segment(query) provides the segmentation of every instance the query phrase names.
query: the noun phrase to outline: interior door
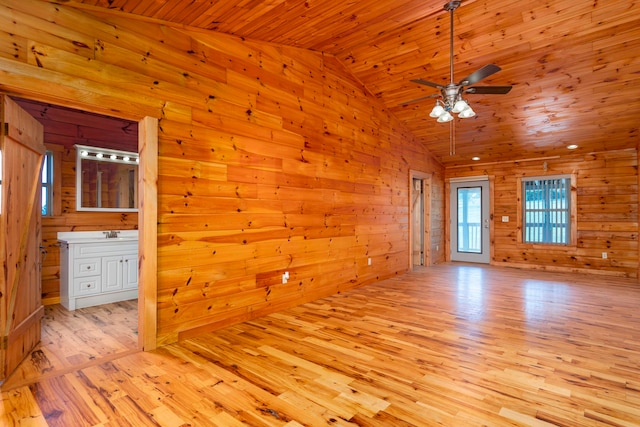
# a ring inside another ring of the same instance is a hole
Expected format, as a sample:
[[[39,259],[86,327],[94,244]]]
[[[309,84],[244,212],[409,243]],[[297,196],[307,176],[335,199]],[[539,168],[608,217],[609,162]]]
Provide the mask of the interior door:
[[[488,181],[451,182],[450,202],[451,212],[450,211],[451,261],[459,261],[485,263],[490,263],[490,220],[489,197],[489,185]]]
[[[2,170],[0,220],[0,257],[3,261],[0,278],[0,382],[4,382],[24,358],[40,340],[41,328],[41,319],[44,312],[41,300],[40,244],[41,240],[41,168],[45,151],[42,125],[5,95],[0,95],[0,149],[2,153]]]

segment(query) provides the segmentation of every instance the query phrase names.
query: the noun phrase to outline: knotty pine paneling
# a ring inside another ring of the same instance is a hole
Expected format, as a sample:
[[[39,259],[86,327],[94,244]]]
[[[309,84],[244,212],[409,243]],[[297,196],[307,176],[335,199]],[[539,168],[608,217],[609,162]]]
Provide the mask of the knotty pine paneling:
[[[494,254],[492,264],[545,270],[583,272],[638,277],[638,160],[637,149],[615,151],[527,161],[484,164],[468,168],[447,168],[446,179],[457,177],[487,175],[494,178],[492,223],[494,230]],[[538,246],[518,244],[517,197],[517,177],[554,175],[575,173],[577,188],[577,241],[575,246]],[[501,222],[502,216],[509,216],[509,222]],[[602,258],[602,252],[607,252],[607,259]]]
[[[332,56],[211,33],[174,28],[117,16],[99,17],[63,6],[30,0],[0,5],[0,17],[12,32],[0,33],[0,46],[15,46],[0,51],[0,88],[19,95],[137,120],[146,114],[159,118],[158,211],[158,344],[168,343],[405,272],[409,265],[408,230],[408,178],[410,169],[434,175],[432,236],[442,236],[443,168]],[[291,274],[288,283],[282,284],[281,276],[286,270]],[[442,239],[430,243],[442,247]],[[73,46],[80,39],[82,48]]]
[[[430,199],[431,203],[430,212],[431,222],[434,224],[445,224],[445,213],[443,208],[445,205],[445,183],[441,176],[433,175],[431,181],[431,194]],[[430,261],[432,264],[444,262],[446,258],[445,253],[445,246],[443,243],[445,240],[445,232],[444,228],[432,227],[430,231],[431,238],[430,243],[432,259]]]

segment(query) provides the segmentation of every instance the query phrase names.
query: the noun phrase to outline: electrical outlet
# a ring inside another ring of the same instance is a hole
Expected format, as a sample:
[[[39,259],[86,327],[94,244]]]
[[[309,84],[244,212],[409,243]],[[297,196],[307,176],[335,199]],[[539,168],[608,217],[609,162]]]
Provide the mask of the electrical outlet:
[[[289,273],[288,271],[282,274],[282,284],[286,284],[288,281],[289,277]]]
[[[608,256],[607,252],[602,252],[602,259],[607,259],[608,257]]]
[[[372,260],[369,256],[368,260],[368,264],[369,266],[372,265]]]

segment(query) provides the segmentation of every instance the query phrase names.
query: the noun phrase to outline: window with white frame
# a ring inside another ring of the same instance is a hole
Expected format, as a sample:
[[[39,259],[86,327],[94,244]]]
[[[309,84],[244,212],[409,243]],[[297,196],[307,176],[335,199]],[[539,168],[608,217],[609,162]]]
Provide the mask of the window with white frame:
[[[556,176],[554,177],[535,177],[522,179],[522,205],[523,235],[522,239],[524,243],[551,244],[566,245],[570,244],[571,228],[571,176]]]
[[[53,165],[53,155],[52,151],[47,150],[44,157],[41,176],[42,216],[53,216],[53,175],[54,170]]]

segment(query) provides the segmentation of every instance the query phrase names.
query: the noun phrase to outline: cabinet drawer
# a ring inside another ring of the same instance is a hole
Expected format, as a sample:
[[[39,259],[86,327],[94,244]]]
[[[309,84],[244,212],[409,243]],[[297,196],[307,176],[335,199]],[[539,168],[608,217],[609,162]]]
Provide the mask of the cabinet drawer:
[[[73,270],[74,268],[73,277],[82,277],[98,275],[101,273],[101,258],[85,258],[83,259],[76,259],[73,264]]]
[[[74,296],[91,295],[100,293],[101,289],[101,279],[99,275],[95,277],[80,278],[74,279],[73,285],[74,291]]]
[[[136,241],[129,242],[115,241],[109,241],[106,238],[104,243],[94,243],[70,244],[70,248],[72,247],[73,256],[76,258],[83,258],[107,255],[115,255],[129,253],[137,253],[138,247],[138,242]]]

